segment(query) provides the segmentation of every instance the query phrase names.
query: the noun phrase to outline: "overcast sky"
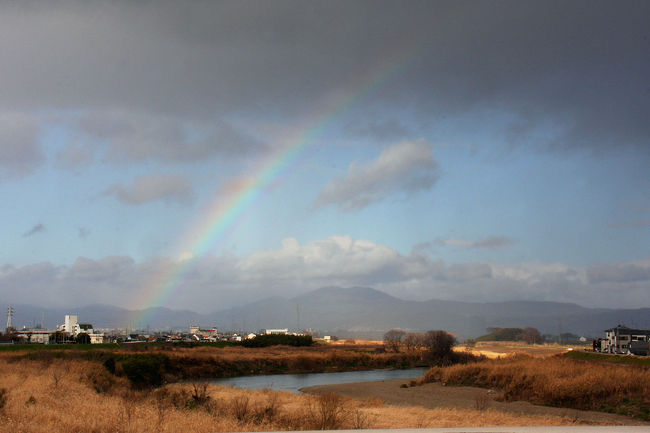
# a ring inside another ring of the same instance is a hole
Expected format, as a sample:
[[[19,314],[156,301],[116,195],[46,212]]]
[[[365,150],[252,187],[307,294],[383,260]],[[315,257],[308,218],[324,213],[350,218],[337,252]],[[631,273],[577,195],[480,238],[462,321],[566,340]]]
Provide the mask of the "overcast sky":
[[[553,300],[602,307],[650,307],[650,2],[645,1],[452,1],[236,1],[212,2],[11,2],[0,5],[0,302],[56,306],[104,303],[134,308],[156,305],[211,311],[270,296],[294,296],[322,286],[370,286],[407,299],[449,299],[470,301]],[[210,239],[211,208],[227,209],[246,184],[258,185],[252,199],[242,203]],[[166,297],[155,296],[172,276],[176,277]],[[259,176],[275,166],[268,179]]]

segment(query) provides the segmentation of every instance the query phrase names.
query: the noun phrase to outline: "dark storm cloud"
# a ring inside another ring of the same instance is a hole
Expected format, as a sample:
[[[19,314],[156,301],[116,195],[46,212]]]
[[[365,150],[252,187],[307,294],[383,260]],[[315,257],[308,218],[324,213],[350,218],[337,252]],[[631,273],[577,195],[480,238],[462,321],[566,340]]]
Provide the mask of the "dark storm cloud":
[[[351,95],[360,90],[359,77],[370,76],[380,68],[391,69],[403,53],[411,51],[418,53],[408,66],[362,100],[355,113],[382,114],[389,122],[395,107],[411,109],[420,125],[433,126],[443,118],[460,120],[460,127],[474,126],[468,115],[481,113],[487,123],[501,125],[504,140],[516,144],[531,139],[540,128],[551,127],[557,131],[544,141],[544,147],[569,148],[577,146],[604,149],[629,145],[647,154],[649,95],[648,20],[650,16],[649,1],[604,2],[598,1],[407,2],[349,1],[310,2],[296,1],[252,2],[71,2],[5,4],[0,19],[0,43],[3,96],[0,107],[5,110],[67,109],[74,110],[121,110],[134,113],[155,113],[203,121],[224,115],[268,116],[285,121],[333,94]],[[358,114],[359,120],[373,130],[371,119]]]
[[[227,157],[242,156],[248,154],[258,154],[268,149],[265,144],[221,120],[212,120],[209,124],[195,127],[196,138],[189,137],[188,125],[177,118],[168,116],[158,116],[133,112],[94,112],[78,120],[77,124],[82,137],[94,139],[89,141],[105,143],[104,155],[108,161],[135,162],[155,161],[170,162],[196,162],[215,155]],[[84,148],[90,152],[92,148],[104,146],[89,145]]]

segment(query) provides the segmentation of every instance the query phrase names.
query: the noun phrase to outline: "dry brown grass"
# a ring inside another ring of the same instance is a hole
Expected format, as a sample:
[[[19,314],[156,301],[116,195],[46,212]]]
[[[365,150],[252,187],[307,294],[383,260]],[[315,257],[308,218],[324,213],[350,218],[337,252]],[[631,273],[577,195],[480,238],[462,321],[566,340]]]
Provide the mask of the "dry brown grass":
[[[467,351],[476,355],[482,355],[488,358],[494,359],[515,353],[525,353],[534,356],[542,357],[564,353],[570,348],[574,350],[581,350],[585,346],[573,346],[554,344],[541,344],[533,345],[520,341],[486,341],[484,342],[478,342],[473,346],[457,346],[454,350],[461,351]]]
[[[560,356],[537,358],[522,353],[502,359],[441,368],[435,367],[427,372],[421,383],[437,381],[451,385],[463,385],[493,388],[501,391],[500,399],[505,401],[524,400],[537,404],[552,406],[604,411],[635,416],[647,420],[650,408],[650,369],[642,366],[605,364],[586,361],[579,361]]]
[[[0,355],[0,382],[7,391],[5,406],[0,414],[0,432],[49,433],[63,432],[100,433],[178,432],[197,433],[225,431],[257,431],[329,428],[393,428],[519,425],[572,425],[573,419],[547,416],[525,416],[502,413],[490,410],[460,410],[387,407],[380,399],[357,400],[336,396],[321,397],[269,391],[251,391],[204,384],[174,384],[152,391],[133,391],[125,379],[111,375],[97,362],[66,359],[55,360],[48,363],[24,359],[19,362]]]

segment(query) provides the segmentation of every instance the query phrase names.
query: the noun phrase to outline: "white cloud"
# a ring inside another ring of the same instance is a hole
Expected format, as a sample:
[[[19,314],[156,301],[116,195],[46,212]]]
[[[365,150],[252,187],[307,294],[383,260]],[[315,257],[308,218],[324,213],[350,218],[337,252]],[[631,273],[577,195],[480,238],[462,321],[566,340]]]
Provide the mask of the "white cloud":
[[[161,200],[168,203],[174,202],[181,204],[188,204],[193,198],[193,191],[192,186],[189,180],[182,176],[159,174],[151,174],[136,178],[131,185],[114,184],[103,193],[106,195],[113,195],[121,202],[132,205],[139,205],[154,201]]]
[[[80,258],[70,266],[56,266],[46,263],[18,267],[10,265],[0,266],[0,297],[12,302],[33,303],[35,299],[42,299],[68,306],[101,302],[129,307],[144,287],[159,286],[167,282],[164,277],[180,267],[189,269],[178,278],[166,305],[175,308],[187,308],[206,312],[271,296],[292,296],[325,286],[370,286],[399,297],[424,300],[435,299],[487,302],[526,300],[572,302],[591,307],[620,307],[635,308],[648,306],[648,285],[650,281],[650,259],[626,263],[579,267],[558,263],[525,263],[502,265],[486,263],[449,264],[417,254],[404,255],[386,246],[370,241],[353,239],[348,236],[333,236],[324,239],[303,244],[292,238],[285,239],[281,247],[240,257],[229,254],[199,258],[184,255],[177,259],[159,259],[138,263],[129,257],[108,257],[98,260]],[[189,268],[187,259],[194,260]]]
[[[432,147],[424,139],[402,142],[385,149],[377,159],[366,164],[360,164],[354,163],[350,165],[347,175],[330,181],[319,195],[315,203],[320,206],[336,204],[343,210],[349,211],[361,209],[375,202],[381,201],[390,195],[401,194],[408,194],[418,191],[430,189],[437,179],[438,175],[437,164],[434,159]]]

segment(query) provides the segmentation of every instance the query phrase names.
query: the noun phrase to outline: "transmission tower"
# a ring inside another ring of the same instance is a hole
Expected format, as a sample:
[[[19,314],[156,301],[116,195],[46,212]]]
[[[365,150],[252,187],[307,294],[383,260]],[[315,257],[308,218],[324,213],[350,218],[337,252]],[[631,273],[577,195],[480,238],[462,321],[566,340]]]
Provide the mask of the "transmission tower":
[[[14,314],[15,311],[13,307],[11,306],[9,306],[7,310],[7,322],[6,327],[7,331],[12,328],[12,318]]]

